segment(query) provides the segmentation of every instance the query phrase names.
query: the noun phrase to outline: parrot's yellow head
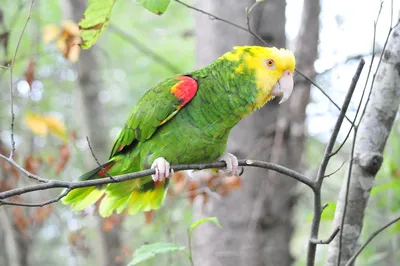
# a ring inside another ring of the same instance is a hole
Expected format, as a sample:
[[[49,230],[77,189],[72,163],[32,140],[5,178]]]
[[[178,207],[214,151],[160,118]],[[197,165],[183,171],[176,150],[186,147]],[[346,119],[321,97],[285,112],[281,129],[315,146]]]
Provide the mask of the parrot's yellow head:
[[[273,47],[247,46],[239,46],[222,56],[221,59],[239,63],[232,75],[253,73],[256,85],[257,93],[256,99],[252,108],[260,108],[269,100],[276,96],[282,96],[280,103],[285,102],[291,95],[293,88],[293,74],[296,62],[293,52],[285,49],[280,49]]]

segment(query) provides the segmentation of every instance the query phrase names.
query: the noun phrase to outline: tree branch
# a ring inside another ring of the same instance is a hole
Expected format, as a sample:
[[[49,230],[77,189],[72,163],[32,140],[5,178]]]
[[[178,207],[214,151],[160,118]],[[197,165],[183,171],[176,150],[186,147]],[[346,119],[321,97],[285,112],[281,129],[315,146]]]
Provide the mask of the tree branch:
[[[371,241],[379,234],[387,228],[399,221],[400,221],[400,216],[399,216],[386,224],[372,234],[370,236],[367,240],[355,253],[348,261],[345,266],[351,266],[352,264],[358,256]]]
[[[179,69],[163,57],[158,55],[146,46],[140,43],[140,41],[133,36],[126,33],[116,26],[110,23],[109,28],[109,29],[121,38],[130,43],[134,46],[140,51],[144,54],[148,55],[150,57],[155,61],[161,64],[162,65],[171,72],[171,73],[176,74],[181,72],[181,70]]]
[[[317,176],[314,192],[314,206],[312,223],[311,228],[310,238],[307,255],[307,266],[313,266],[315,263],[315,257],[317,244],[312,242],[312,239],[318,239],[318,235],[320,222],[321,218],[321,189],[326,169],[330,160],[332,151],[342,124],[349,105],[355,88],[360,76],[365,63],[366,62],[362,59],[359,64],[355,74],[354,75],[345,99],[338,117],[333,131],[325,151]]]
[[[184,6],[190,9],[191,9],[208,16],[210,19],[219,21],[223,22],[248,33],[267,46],[271,46],[267,42],[253,31],[251,29],[250,24],[249,17],[251,10],[259,3],[257,2],[250,8],[246,11],[247,28],[244,27],[227,20],[205,11],[180,1],[181,0],[175,0],[175,1]],[[296,74],[297,73],[323,93],[324,97],[325,95],[329,101],[340,111],[340,108],[326,92],[314,81],[301,71],[297,69],[295,69]],[[353,123],[345,114],[345,118],[353,125]]]
[[[32,0],[30,5],[29,7],[28,16],[18,39],[17,43],[11,62],[9,66],[10,80],[10,105],[11,125],[10,129],[11,131],[10,135],[11,139],[11,146],[9,158],[12,160],[14,156],[15,149],[14,128],[14,123],[15,117],[13,103],[13,70],[16,56],[24,33],[31,16],[32,8],[35,1],[36,0]]]
[[[35,191],[52,189],[53,188],[67,188],[71,190],[73,189],[85,187],[96,186],[112,183],[116,183],[139,178],[155,174],[155,169],[148,169],[142,171],[116,176],[114,176],[112,180],[110,177],[84,181],[70,181],[50,180],[42,178],[40,179],[48,181],[45,183],[5,191],[0,193],[0,200],[12,197],[13,196],[20,195]],[[313,189],[315,185],[313,181],[301,174],[288,168],[279,165],[261,161],[253,160],[239,160],[239,166],[259,167],[275,171],[288,176],[304,184]],[[187,170],[200,170],[212,168],[222,168],[226,167],[226,162],[212,162],[214,163],[190,164],[174,165],[170,167],[176,171]],[[33,204],[33,207],[43,206],[60,200],[66,193],[64,195],[48,201],[44,203]],[[9,202],[2,201],[2,205],[7,205]]]
[[[331,243],[336,236],[340,230],[340,229],[338,226],[327,239],[323,240],[315,239],[311,238],[310,241],[311,242],[315,244],[327,244]]]
[[[37,175],[31,173],[25,169],[11,158],[7,157],[2,154],[0,154],[0,158],[5,160],[7,162],[15,167],[29,178],[37,181],[42,183],[46,183],[50,181],[50,180],[43,178]]]

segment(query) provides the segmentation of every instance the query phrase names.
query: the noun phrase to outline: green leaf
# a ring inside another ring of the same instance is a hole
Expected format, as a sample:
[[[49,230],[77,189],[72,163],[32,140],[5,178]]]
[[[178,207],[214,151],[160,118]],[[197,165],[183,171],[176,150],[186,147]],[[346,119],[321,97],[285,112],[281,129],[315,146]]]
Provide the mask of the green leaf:
[[[170,0],[138,0],[138,2],[142,4],[144,8],[145,8],[151,12],[158,15],[162,15],[166,10],[170,2]]]
[[[329,202],[328,205],[323,211],[321,215],[321,220],[324,221],[330,221],[334,219],[335,212],[336,208],[336,202]]]
[[[116,1],[117,0],[89,0],[89,4],[84,14],[84,18],[80,21],[79,26],[82,31],[81,35],[82,39],[81,47],[84,49],[89,49],[97,40],[101,34],[105,29],[108,25],[112,9]]]
[[[145,261],[154,257],[158,254],[165,253],[180,251],[182,251],[186,248],[170,243],[155,243],[151,244],[143,245],[134,252],[133,259],[129,264],[128,266],[136,265],[140,263],[141,262]]]
[[[398,180],[393,181],[389,182],[373,187],[370,193],[371,196],[375,196],[380,193],[383,192],[387,193],[387,190],[399,190],[400,188],[400,181]]]
[[[321,215],[321,220],[324,221],[332,221],[334,218],[336,207],[336,202],[332,201],[327,202],[328,206],[324,209]],[[307,221],[312,221],[313,215],[314,214],[310,213],[307,218]]]
[[[207,218],[203,218],[198,220],[191,225],[189,231],[189,235],[191,236],[194,230],[195,229],[200,225],[204,223],[211,222],[218,226],[219,228],[223,228],[222,227],[217,217],[209,217]]]

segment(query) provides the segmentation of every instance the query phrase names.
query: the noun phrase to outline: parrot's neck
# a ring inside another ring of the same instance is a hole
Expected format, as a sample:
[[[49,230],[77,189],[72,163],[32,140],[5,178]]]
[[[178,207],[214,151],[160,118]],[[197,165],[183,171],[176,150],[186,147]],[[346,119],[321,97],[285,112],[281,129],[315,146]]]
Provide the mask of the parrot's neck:
[[[256,107],[255,103],[257,96],[257,90],[254,89],[256,85],[251,73],[247,75],[242,74],[238,74],[231,70],[236,68],[231,62],[216,62],[193,73],[193,78],[197,79],[199,83],[199,88],[195,97],[191,102],[191,108],[202,114],[203,119],[194,121],[201,128],[207,133],[214,136],[227,137],[231,129],[244,117],[251,113]]]

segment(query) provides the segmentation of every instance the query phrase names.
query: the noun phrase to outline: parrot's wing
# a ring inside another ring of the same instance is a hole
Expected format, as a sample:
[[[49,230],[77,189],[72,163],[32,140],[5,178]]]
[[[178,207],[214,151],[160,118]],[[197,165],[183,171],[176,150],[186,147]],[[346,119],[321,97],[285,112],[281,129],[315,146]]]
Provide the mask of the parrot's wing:
[[[149,139],[157,129],[168,121],[184,106],[194,97],[197,91],[198,85],[196,80],[188,76],[179,76],[160,83],[145,93],[142,98],[138,102],[115,143],[111,153],[110,158],[121,152],[132,144]]]

